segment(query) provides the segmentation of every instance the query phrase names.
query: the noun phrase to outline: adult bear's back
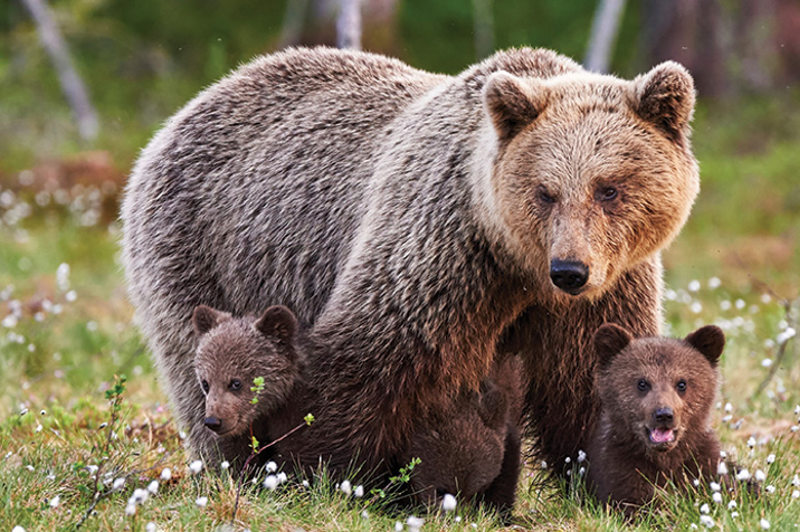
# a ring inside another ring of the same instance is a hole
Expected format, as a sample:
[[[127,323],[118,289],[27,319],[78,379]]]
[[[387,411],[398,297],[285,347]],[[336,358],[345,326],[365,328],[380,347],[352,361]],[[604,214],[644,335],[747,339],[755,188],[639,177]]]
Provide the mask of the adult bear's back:
[[[186,319],[196,303],[205,303],[239,314],[260,309],[267,304],[282,303],[292,307],[303,321],[313,321],[329,296],[338,268],[347,256],[355,230],[366,206],[362,200],[377,151],[391,122],[410,102],[444,79],[381,56],[324,49],[295,49],[255,60],[198,95],[168,122],[143,152],[131,176],[123,207],[125,261],[131,296],[147,336],[160,336],[152,326],[163,319]]]

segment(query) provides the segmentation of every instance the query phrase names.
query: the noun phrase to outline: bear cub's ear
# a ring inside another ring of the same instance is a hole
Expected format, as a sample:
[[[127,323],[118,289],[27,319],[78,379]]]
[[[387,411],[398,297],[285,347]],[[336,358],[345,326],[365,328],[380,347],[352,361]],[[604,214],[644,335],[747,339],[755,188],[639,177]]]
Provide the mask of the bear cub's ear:
[[[594,333],[594,342],[595,350],[599,367],[606,368],[617,354],[623,350],[633,339],[631,333],[626,329],[616,324],[610,323],[605,323]]]
[[[289,309],[282,305],[275,305],[267,309],[259,320],[254,325],[256,329],[266,336],[279,341],[289,343],[294,337],[298,326],[295,314]]]
[[[688,335],[684,340],[705,356],[709,361],[713,367],[716,367],[725,345],[725,337],[723,331],[718,327],[713,325],[709,325],[700,328]]]
[[[681,65],[672,61],[667,61],[658,65],[645,74],[638,77],[634,80],[634,107],[637,113],[644,119],[654,124],[667,134],[671,139],[676,140],[688,132],[688,125],[691,120],[695,103],[695,91],[693,79],[687,70]]]
[[[489,116],[501,141],[509,140],[537,118],[547,104],[547,89],[540,80],[532,79],[523,79],[504,71],[499,71],[490,75],[483,89],[483,98]]]
[[[193,313],[192,320],[193,325],[196,335],[200,336],[204,334],[226,319],[230,318],[230,314],[216,310],[210,307],[201,304],[196,307]]]
[[[486,378],[480,385],[479,415],[486,425],[486,426],[493,430],[500,430],[506,423],[508,408],[508,403],[505,392],[499,388],[496,383]]]

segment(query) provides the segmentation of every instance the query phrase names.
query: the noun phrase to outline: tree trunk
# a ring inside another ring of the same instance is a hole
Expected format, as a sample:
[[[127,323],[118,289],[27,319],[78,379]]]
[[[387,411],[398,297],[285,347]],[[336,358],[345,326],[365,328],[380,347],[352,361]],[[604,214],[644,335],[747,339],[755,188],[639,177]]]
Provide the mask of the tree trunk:
[[[342,48],[361,49],[361,25],[360,0],[340,0],[340,8],[336,23],[337,35],[337,47]]]
[[[588,70],[601,73],[608,73],[610,61],[624,8],[625,0],[600,0],[594,17],[585,60],[585,66]]]

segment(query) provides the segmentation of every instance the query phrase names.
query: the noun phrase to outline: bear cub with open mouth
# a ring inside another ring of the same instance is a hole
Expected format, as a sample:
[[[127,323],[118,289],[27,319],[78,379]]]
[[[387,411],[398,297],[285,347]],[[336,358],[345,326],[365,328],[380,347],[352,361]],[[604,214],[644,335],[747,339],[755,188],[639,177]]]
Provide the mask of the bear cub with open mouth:
[[[656,487],[664,487],[670,480],[679,486],[694,478],[712,479],[716,477],[720,454],[720,444],[710,425],[710,412],[718,388],[719,376],[717,365],[725,343],[724,334],[718,326],[706,326],[698,329],[683,339],[656,337],[634,339],[630,332],[616,324],[605,324],[596,331],[594,340],[597,362],[595,377],[595,391],[601,402],[601,411],[587,449],[589,464],[586,483],[600,501],[621,507],[629,512],[653,498]]]

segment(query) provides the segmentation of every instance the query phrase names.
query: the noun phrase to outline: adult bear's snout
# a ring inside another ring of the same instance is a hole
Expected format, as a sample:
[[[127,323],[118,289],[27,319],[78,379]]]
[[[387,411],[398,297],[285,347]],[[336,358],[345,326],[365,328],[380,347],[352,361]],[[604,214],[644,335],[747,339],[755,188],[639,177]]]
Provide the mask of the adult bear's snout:
[[[560,289],[572,295],[576,295],[581,292],[589,277],[589,267],[585,264],[579,261],[565,261],[554,259],[550,265],[550,277],[554,285]]]

